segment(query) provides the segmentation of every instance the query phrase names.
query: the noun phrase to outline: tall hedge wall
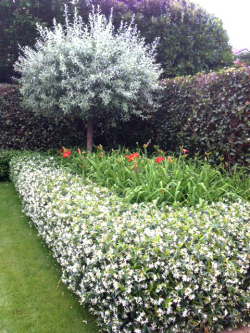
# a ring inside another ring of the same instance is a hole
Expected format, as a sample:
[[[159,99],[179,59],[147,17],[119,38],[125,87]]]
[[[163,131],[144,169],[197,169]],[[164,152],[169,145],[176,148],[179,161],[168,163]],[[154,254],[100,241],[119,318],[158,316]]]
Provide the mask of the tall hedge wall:
[[[217,73],[201,74],[191,77],[181,77],[163,81],[164,87],[161,98],[161,106],[157,112],[152,114],[151,119],[143,120],[134,117],[128,122],[118,124],[115,128],[110,127],[109,119],[97,119],[98,126],[95,135],[95,143],[114,148],[120,145],[132,148],[137,141],[141,146],[152,138],[152,146],[156,144],[169,153],[178,152],[181,145],[190,151],[190,155],[209,153],[208,157],[211,161],[218,162],[221,158],[230,165],[237,163],[241,165],[250,165],[250,67],[243,67],[223,70]],[[21,99],[16,87],[5,85],[0,91],[0,147],[21,149],[26,148],[32,149],[41,147],[45,148],[75,145],[83,145],[85,141],[85,126],[80,119],[63,118],[57,123],[51,119],[37,115],[21,107]]]
[[[162,98],[162,106],[153,118],[153,126],[156,132],[155,140],[162,148],[174,151],[178,150],[180,145],[184,145],[193,153],[211,153],[210,159],[218,160],[218,158],[224,158],[224,161],[233,164],[236,162],[240,164],[249,164],[250,160],[250,67],[244,67],[236,69],[234,68],[220,71],[221,72],[206,74],[200,74],[193,77],[183,77],[165,81],[164,95]]]

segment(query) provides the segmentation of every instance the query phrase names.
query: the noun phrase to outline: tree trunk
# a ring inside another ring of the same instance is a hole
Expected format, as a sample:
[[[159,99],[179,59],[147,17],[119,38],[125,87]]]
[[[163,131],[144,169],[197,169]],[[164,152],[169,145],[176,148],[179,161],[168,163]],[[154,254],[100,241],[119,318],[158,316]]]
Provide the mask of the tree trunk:
[[[88,151],[92,152],[93,142],[93,119],[91,118],[89,118],[87,122],[87,151]]]

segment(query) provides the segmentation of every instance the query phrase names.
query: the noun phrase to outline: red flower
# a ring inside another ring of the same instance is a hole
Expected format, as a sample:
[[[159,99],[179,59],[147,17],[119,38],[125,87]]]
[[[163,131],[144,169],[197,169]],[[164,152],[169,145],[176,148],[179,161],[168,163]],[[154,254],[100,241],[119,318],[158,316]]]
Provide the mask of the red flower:
[[[67,150],[66,149],[62,155],[63,158],[67,158],[71,155],[71,151]]]
[[[61,153],[66,151],[66,150],[63,146],[60,150],[59,148],[58,154],[62,154]]]
[[[126,156],[124,157],[128,159],[128,162],[130,162],[136,159],[137,158],[139,158],[139,154],[138,153],[134,153],[128,156]]]
[[[182,150],[182,151],[184,155],[190,152],[188,151],[190,150],[183,149]]]
[[[155,160],[156,163],[159,163],[165,160],[165,158],[163,157],[157,157]]]

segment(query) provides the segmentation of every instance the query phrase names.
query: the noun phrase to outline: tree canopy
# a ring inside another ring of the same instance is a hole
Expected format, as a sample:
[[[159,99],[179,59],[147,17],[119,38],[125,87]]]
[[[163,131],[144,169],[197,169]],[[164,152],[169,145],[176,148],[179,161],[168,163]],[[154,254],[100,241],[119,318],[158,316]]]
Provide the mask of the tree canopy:
[[[155,51],[157,44],[157,40],[150,44],[146,45],[133,24],[121,24],[116,32],[112,22],[112,14],[108,20],[99,10],[93,10],[89,15],[88,25],[84,23],[81,17],[75,12],[72,24],[66,11],[66,22],[65,27],[55,21],[52,30],[41,26],[38,27],[40,38],[36,40],[35,48],[26,47],[22,49],[23,54],[15,64],[15,70],[21,74],[20,81],[21,89],[26,105],[34,111],[39,112],[56,117],[62,114],[77,114],[87,121],[87,148],[91,150],[93,139],[93,122],[97,121],[100,116],[104,115],[114,122],[120,119],[128,120],[133,113],[143,118],[146,109],[152,111],[156,105],[154,101],[153,93],[159,89],[159,78],[162,72],[159,65],[155,61]]]
[[[139,31],[148,43],[152,42],[156,37],[160,37],[159,43],[157,49],[157,60],[162,66],[164,70],[163,77],[172,77],[188,75],[193,75],[199,72],[203,71],[207,72],[233,65],[233,57],[227,33],[223,27],[222,21],[199,6],[187,0],[113,0],[90,0],[86,1],[76,0],[75,2],[82,16],[90,10],[92,4],[99,5],[102,11],[106,14],[113,6],[114,18],[114,23],[119,24],[120,20],[129,21],[133,15]]]
[[[8,81],[14,73],[12,64],[18,59],[18,45],[25,46],[25,45],[34,46],[37,35],[36,22],[48,27],[52,27],[52,18],[56,16],[57,22],[63,22],[64,4],[68,5],[69,12],[73,13],[76,7],[85,24],[92,9],[92,5],[99,5],[103,14],[108,17],[113,7],[113,24],[117,30],[122,20],[129,23],[133,15],[138,28],[147,43],[151,43],[157,37],[161,37],[157,49],[157,60],[164,70],[163,77],[173,77],[183,75],[192,75],[198,72],[214,70],[232,65],[233,61],[231,49],[228,36],[222,25],[222,21],[210,14],[199,6],[185,0],[77,0],[16,0],[15,2],[7,0],[1,0],[0,7],[0,82]]]

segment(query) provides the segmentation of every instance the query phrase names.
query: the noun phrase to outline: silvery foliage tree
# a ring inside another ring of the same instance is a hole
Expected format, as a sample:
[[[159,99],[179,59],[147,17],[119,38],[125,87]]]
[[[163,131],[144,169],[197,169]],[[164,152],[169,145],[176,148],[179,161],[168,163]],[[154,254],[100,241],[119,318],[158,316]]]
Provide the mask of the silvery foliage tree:
[[[162,72],[159,65],[155,61],[155,49],[157,45],[157,40],[150,45],[146,45],[133,23],[129,25],[121,23],[120,27],[116,33],[112,23],[112,11],[109,19],[93,8],[89,16],[89,23],[85,25],[76,11],[72,24],[66,9],[65,14],[65,27],[55,21],[52,30],[38,25],[40,37],[36,42],[34,49],[27,47],[22,48],[23,53],[15,64],[15,70],[21,74],[20,84],[25,103],[35,112],[39,112],[56,117],[60,114],[77,114],[87,121],[87,149],[91,151],[93,142],[93,123],[99,116],[104,114],[113,122],[119,120],[128,120],[132,113],[142,117],[146,115],[143,109],[146,105],[153,109],[155,105],[153,95],[155,91],[159,89],[159,77]]]

